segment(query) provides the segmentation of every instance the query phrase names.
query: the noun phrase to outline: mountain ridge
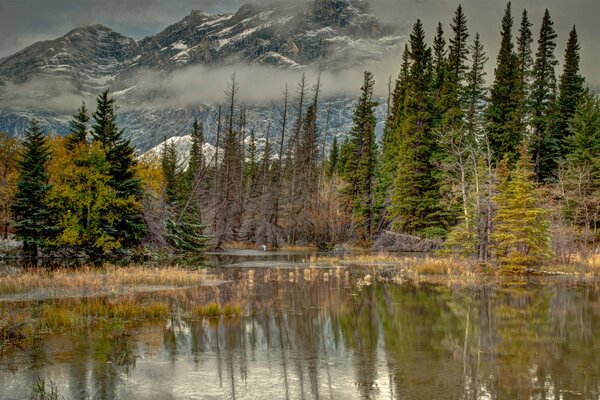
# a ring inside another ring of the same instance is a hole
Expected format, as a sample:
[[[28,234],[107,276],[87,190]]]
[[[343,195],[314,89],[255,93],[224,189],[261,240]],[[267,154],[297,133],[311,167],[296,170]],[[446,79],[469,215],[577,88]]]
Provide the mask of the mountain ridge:
[[[333,71],[367,64],[397,50],[405,38],[395,27],[381,23],[361,0],[318,0],[301,4],[272,3],[268,5],[246,4],[233,13],[209,14],[200,10],[193,10],[179,21],[168,26],[156,34],[137,40],[126,36],[102,24],[91,24],[75,27],[59,38],[37,42],[12,55],[0,60],[0,93],[4,99],[0,106],[0,129],[17,136],[22,134],[30,117],[37,116],[49,131],[65,134],[69,116],[76,111],[73,107],[43,108],[47,104],[76,104],[75,97],[91,98],[108,86],[118,93],[118,102],[124,105],[118,120],[138,149],[143,152],[162,142],[164,136],[179,136],[184,134],[192,118],[197,117],[208,125],[206,138],[213,139],[215,131],[210,114],[215,112],[216,104],[195,104],[169,105],[128,110],[128,104],[145,104],[150,98],[160,105],[163,94],[156,90],[148,92],[139,89],[136,80],[140,72],[153,71],[164,74],[176,73],[198,65],[216,69],[226,66],[266,66],[287,71],[299,71],[313,68],[322,71]],[[340,113],[344,118],[331,124],[332,131],[338,134],[348,129],[348,109]],[[278,114],[270,105],[251,106],[258,113],[269,120]],[[333,105],[351,107],[353,102],[333,100]],[[248,121],[257,126],[265,120]],[[168,124],[165,118],[175,118]]]

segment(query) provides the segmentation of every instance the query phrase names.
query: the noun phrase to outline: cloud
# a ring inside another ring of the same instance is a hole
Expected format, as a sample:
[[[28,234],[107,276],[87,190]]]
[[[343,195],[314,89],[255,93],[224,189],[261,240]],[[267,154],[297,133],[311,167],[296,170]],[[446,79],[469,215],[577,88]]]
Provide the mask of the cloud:
[[[234,74],[239,87],[237,97],[240,102],[250,104],[281,101],[286,87],[292,96],[304,72],[308,88],[312,88],[318,80],[319,73],[316,69],[299,70],[284,70],[273,67],[242,65],[238,65],[215,68],[203,66],[194,66],[167,74],[149,70],[140,71],[128,79],[123,95],[125,108],[188,106],[203,104],[225,102],[225,91],[230,84]],[[321,73],[321,92],[324,97],[348,96],[357,98],[363,79],[363,73],[366,68],[376,75],[375,95],[382,97],[387,95],[389,70],[395,78],[399,63],[400,53],[386,59],[368,66],[336,71],[325,71]],[[118,90],[116,95],[120,97]]]
[[[37,76],[21,84],[8,83],[4,86],[0,86],[0,106],[9,108],[18,107],[48,111],[64,114],[74,114],[75,110],[79,107],[82,101],[86,101],[89,105],[94,99],[89,96],[82,96],[70,80],[57,78],[48,79],[47,77]]]

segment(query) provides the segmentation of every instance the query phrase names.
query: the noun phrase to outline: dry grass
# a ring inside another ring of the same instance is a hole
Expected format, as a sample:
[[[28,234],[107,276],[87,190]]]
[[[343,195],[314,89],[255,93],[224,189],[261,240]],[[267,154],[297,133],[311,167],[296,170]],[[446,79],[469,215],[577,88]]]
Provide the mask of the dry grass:
[[[164,319],[169,315],[169,305],[160,301],[138,302],[133,299],[120,299],[116,301],[95,298],[76,301],[62,302],[62,301],[45,304],[37,311],[33,311],[32,315],[36,331],[48,331],[55,332],[67,329],[80,329],[87,328],[112,321],[120,321],[131,322]]]
[[[185,286],[195,286],[207,280],[206,272],[202,270],[193,271],[175,267],[163,268],[152,268],[137,266],[120,267],[112,266],[101,268],[95,268],[87,267],[75,269],[60,269],[56,270],[32,269],[16,275],[7,276],[0,278],[0,293],[8,294],[43,288],[113,288],[128,285],[162,285]]]
[[[450,257],[438,258],[429,256],[425,257],[408,256],[401,254],[380,253],[378,254],[371,254],[346,256],[342,259],[335,256],[313,256],[310,260],[310,265],[353,266],[373,266],[382,265],[391,266],[421,275],[460,275],[471,274],[479,269],[475,263],[465,260]]]
[[[239,317],[241,314],[241,309],[239,305],[230,304],[226,304],[222,307],[217,303],[208,303],[210,304],[196,306],[191,313],[196,317],[203,318],[217,318],[221,316],[232,317]]]
[[[555,273],[579,276],[590,277],[600,276],[600,254],[593,254],[586,257],[580,255],[574,256],[569,264],[550,264],[543,270]]]

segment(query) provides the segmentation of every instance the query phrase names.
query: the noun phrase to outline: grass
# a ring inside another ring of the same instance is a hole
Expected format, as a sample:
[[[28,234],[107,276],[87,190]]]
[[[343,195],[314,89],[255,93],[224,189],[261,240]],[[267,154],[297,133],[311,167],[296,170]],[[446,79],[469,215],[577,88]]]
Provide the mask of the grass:
[[[119,299],[115,301],[104,298],[94,298],[90,299],[82,299],[75,301],[61,301],[45,303],[38,309],[33,311],[32,315],[36,332],[58,332],[68,329],[80,329],[89,328],[115,321],[134,322],[165,319],[170,313],[168,304],[160,301],[138,302],[131,298]]]
[[[30,400],[58,400],[65,398],[58,393],[57,385],[51,379],[47,385],[46,381],[38,376],[35,383],[31,386],[31,393]]]
[[[0,294],[12,294],[37,289],[51,288],[56,289],[89,288],[113,288],[128,285],[162,285],[185,286],[195,286],[207,280],[206,272],[202,270],[189,270],[176,267],[160,268],[151,268],[139,266],[119,267],[113,265],[100,268],[85,267],[76,269],[61,268],[56,270],[42,269],[31,269],[19,274],[0,277]]]
[[[226,304],[222,307],[217,303],[210,303],[206,305],[200,305],[196,306],[192,312],[194,316],[201,318],[218,318],[222,316],[229,317],[239,317],[241,314],[241,309],[239,305],[230,304]]]

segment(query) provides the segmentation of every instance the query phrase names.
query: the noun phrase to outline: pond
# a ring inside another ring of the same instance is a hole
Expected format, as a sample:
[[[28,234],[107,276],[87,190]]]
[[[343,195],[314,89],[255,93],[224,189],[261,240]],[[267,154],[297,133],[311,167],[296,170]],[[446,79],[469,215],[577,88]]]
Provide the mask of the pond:
[[[351,399],[355,398],[424,399],[600,399],[600,284],[594,281],[580,282],[572,278],[503,279],[491,282],[434,284],[416,280],[394,279],[393,271],[379,275],[373,266],[306,268],[305,258],[292,254],[271,258],[252,253],[246,254],[213,255],[213,264],[226,264],[211,270],[222,284],[133,294],[138,302],[147,299],[168,299],[171,311],[167,319],[137,325],[118,335],[104,335],[98,329],[43,336],[26,348],[6,348],[0,358],[0,399],[27,399],[39,378],[55,385],[60,399]],[[180,311],[185,303],[206,303],[211,302],[240,304],[242,312],[239,317],[187,318]]]

